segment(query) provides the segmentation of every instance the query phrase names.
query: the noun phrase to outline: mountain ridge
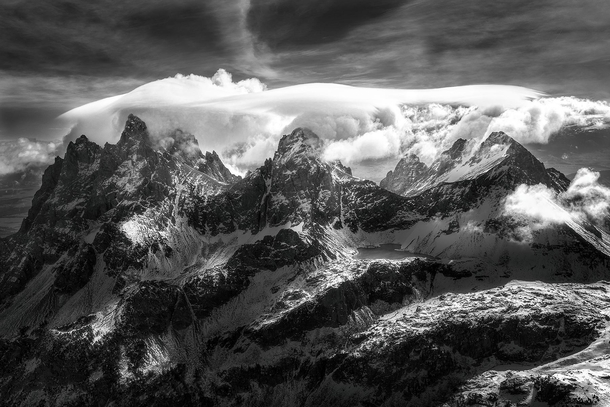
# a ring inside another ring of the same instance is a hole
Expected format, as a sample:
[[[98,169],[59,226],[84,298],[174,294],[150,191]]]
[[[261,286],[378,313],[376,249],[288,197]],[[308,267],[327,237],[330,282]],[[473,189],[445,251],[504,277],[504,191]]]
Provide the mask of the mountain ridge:
[[[380,183],[382,187],[396,193],[406,196],[416,195],[433,186],[437,186],[443,183],[451,183],[471,180],[487,173],[491,181],[502,176],[513,175],[507,187],[512,187],[522,183],[530,184],[541,183],[557,190],[566,189],[570,181],[564,176],[553,182],[543,164],[539,161],[519,143],[502,132],[493,132],[477,146],[468,146],[469,142],[463,138],[455,141],[451,148],[445,151],[429,166],[419,161],[417,156],[411,155],[400,160],[394,171],[389,171],[387,175]],[[499,173],[488,173],[493,168]],[[403,184],[405,178],[409,181],[408,185]],[[514,170],[512,175],[507,169]],[[557,171],[552,169],[554,175]]]
[[[158,140],[151,139],[144,122],[130,115],[118,144],[99,147],[83,136],[70,144],[65,157],[48,168],[28,218],[18,233],[0,241],[0,278],[0,388],[10,406],[42,402],[52,405],[162,405],[179,400],[185,405],[291,404],[303,405],[405,402],[423,406],[448,401],[460,403],[461,391],[452,390],[451,380],[476,378],[492,362],[541,364],[585,349],[607,331],[605,313],[587,306],[605,307],[605,283],[584,284],[608,277],[610,258],[603,245],[608,233],[591,234],[575,221],[532,231],[531,242],[519,237],[520,228],[528,226],[504,213],[503,200],[521,182],[543,184],[558,191],[566,188],[563,175],[546,168],[506,134],[492,134],[469,157],[463,156],[467,143],[459,140],[429,171],[427,185],[404,197],[354,176],[341,163],[322,161],[320,138],[301,127],[282,137],[274,157],[241,179],[231,175],[215,153],[202,153],[193,137],[178,130]],[[400,244],[404,259],[359,259],[357,249],[387,243]],[[561,300],[549,301],[548,291],[575,303],[562,315]],[[490,339],[482,349],[470,351],[480,333]],[[453,179],[446,176],[461,166],[472,170]],[[450,303],[460,304],[472,314],[470,329],[465,315]],[[443,316],[435,316],[434,309],[445,309]],[[532,284],[518,280],[543,280]],[[519,165],[522,173],[510,174]],[[463,336],[450,334],[456,328]]]

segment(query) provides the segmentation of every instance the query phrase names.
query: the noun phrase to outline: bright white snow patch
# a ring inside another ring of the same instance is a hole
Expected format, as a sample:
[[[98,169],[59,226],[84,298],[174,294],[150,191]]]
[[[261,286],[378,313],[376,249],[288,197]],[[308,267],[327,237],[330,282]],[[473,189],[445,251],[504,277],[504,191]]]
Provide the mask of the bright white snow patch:
[[[124,234],[130,239],[133,244],[144,244],[149,236],[149,229],[143,224],[138,221],[137,217],[134,217],[121,225],[121,229]]]

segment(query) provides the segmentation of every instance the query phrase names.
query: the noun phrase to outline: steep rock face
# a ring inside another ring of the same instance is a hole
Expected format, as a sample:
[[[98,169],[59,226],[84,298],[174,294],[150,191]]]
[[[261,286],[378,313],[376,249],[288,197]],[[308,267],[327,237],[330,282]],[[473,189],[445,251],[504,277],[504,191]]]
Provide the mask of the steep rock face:
[[[416,307],[408,307],[380,321],[369,329],[358,335],[356,349],[341,361],[341,365],[320,388],[319,393],[310,397],[314,405],[319,402],[349,405],[349,394],[331,391],[332,387],[353,386],[377,391],[363,390],[363,398],[374,405],[389,398],[411,405],[426,405],[442,402],[443,387],[460,375],[471,375],[491,360],[507,363],[544,363],[584,348],[599,335],[599,330],[607,324],[599,308],[583,308],[572,291],[582,292],[583,286],[562,286],[552,287],[539,284],[524,284],[514,283],[501,288],[474,294],[454,295],[447,294]],[[608,300],[605,296],[593,294],[588,299],[602,307]]]
[[[266,197],[268,204],[266,216],[270,225],[280,225],[290,222],[295,225],[303,222],[307,228],[311,228],[315,225],[322,226],[327,225],[340,217],[340,206],[339,202],[340,188],[333,179],[331,166],[322,162],[319,158],[320,154],[321,142],[317,136],[307,129],[296,129],[292,134],[282,137],[274,157],[270,177],[270,188]]]
[[[171,209],[176,196],[178,183],[181,178],[185,179],[181,187],[202,193],[215,193],[227,188],[226,177],[221,180],[214,179],[225,167],[215,166],[215,172],[203,173],[193,169],[187,162],[164,149],[155,150],[148,134],[145,123],[131,115],[117,145],[106,144],[103,149],[83,136],[68,145],[64,159],[59,159],[45,171],[42,187],[35,196],[32,207],[19,232],[6,241],[12,251],[3,252],[0,261],[6,265],[0,297],[5,298],[17,292],[46,265],[52,265],[65,253],[69,256],[92,258],[90,243],[109,266],[107,272],[112,275],[131,266],[141,267],[150,248],[133,242],[123,222],[154,208],[165,208],[150,221],[163,228],[174,215]],[[83,271],[85,275],[93,273],[88,265]],[[66,270],[65,266],[57,265],[54,270]],[[72,262],[68,268],[74,268],[76,263]],[[200,158],[205,162],[205,157],[199,152]],[[58,271],[58,276],[66,273]]]
[[[172,155],[179,157],[194,168],[218,181],[229,184],[237,181],[240,177],[233,175],[224,165],[215,151],[203,153],[200,149],[198,142],[194,135],[177,130],[171,136],[161,140],[160,144]]]
[[[42,206],[50,196],[57,185],[62,168],[63,162],[64,160],[56,156],[54,164],[48,167],[45,171],[42,178],[42,184],[40,188],[36,193],[33,200],[32,205],[28,213],[28,217],[24,220],[20,232],[25,233],[31,228],[31,224],[41,210]]]
[[[451,148],[441,154],[439,158],[428,167],[415,156],[411,156],[401,159],[394,171],[390,171],[380,184],[384,188],[403,196],[417,196],[425,192],[428,200],[435,201],[453,185],[458,188],[466,190],[459,198],[468,204],[473,200],[469,195],[480,197],[492,187],[512,190],[520,184],[536,185],[540,183],[555,189],[563,188],[570,181],[555,170],[546,170],[543,164],[520,144],[502,132],[493,132],[481,144],[467,149],[467,140],[458,139]],[[435,188],[438,188],[444,192],[436,192]]]
[[[507,276],[520,272],[521,278],[527,278],[524,268],[535,269],[539,278],[552,278],[547,271],[553,270],[554,276],[580,274],[579,278],[605,275],[610,246],[605,243],[605,233],[584,219],[541,228],[531,227],[528,220],[514,216],[506,210],[505,201],[520,185],[541,185],[557,193],[565,192],[570,181],[561,173],[553,169],[548,169],[521,145],[502,132],[491,133],[482,143],[474,145],[459,139],[429,167],[423,168],[415,157],[404,158],[381,183],[384,187],[407,197],[420,217],[409,232],[397,239],[404,247],[415,252],[450,258],[471,257],[484,258],[497,265],[507,265]],[[408,166],[420,168],[416,178]],[[547,256],[548,266],[540,263],[541,256]],[[589,256],[596,259],[592,267],[587,260]],[[583,240],[588,242],[581,246]]]
[[[231,175],[215,153],[202,153],[194,137],[178,130],[161,139],[151,138],[142,120],[130,115],[119,143],[100,147],[82,137],[69,146],[66,156],[49,168],[20,233],[0,241],[0,276],[5,296],[0,297],[0,390],[6,405],[299,405],[437,405],[445,401],[459,404],[473,393],[466,386],[495,366],[518,363],[540,366],[567,355],[580,355],[607,334],[607,288],[605,283],[559,285],[519,282],[504,285],[512,278],[586,282],[607,276],[610,263],[603,245],[607,235],[573,221],[532,231],[531,242],[518,233],[529,225],[502,212],[502,199],[521,183],[541,183],[558,191],[568,187],[564,176],[545,167],[505,134],[494,133],[471,153],[465,140],[458,141],[429,168],[412,157],[383,184],[415,189],[402,196],[355,177],[341,163],[322,160],[320,139],[308,129],[298,129],[282,137],[274,157],[242,179]],[[371,260],[355,256],[359,247],[375,246],[391,242],[416,253],[395,251],[391,257]],[[543,393],[555,387],[539,382]]]
[[[308,130],[299,129],[283,137],[274,158],[242,180],[230,175],[215,153],[201,154],[193,137],[178,130],[163,140],[151,140],[144,122],[131,115],[118,143],[101,148],[83,136],[69,146],[64,160],[59,160],[47,171],[44,183],[22,231],[3,243],[12,250],[2,253],[2,262],[9,265],[1,277],[8,283],[2,286],[5,300],[18,293],[30,282],[29,289],[19,295],[44,303],[49,278],[60,299],[46,304],[45,317],[35,317],[32,322],[48,319],[61,310],[71,294],[86,288],[96,271],[114,280],[112,293],[116,295],[140,279],[142,274],[160,273],[175,276],[192,264],[187,278],[198,278],[216,264],[229,276],[236,271],[243,274],[229,292],[236,296],[247,285],[248,277],[259,268],[277,268],[301,262],[324,261],[335,258],[338,250],[345,250],[346,242],[330,235],[347,227],[351,232],[382,229],[412,224],[411,208],[405,199],[384,191],[370,182],[354,178],[340,163],[327,163],[320,159],[320,139]],[[225,244],[233,233],[250,233],[253,244]],[[29,312],[10,315],[8,326],[16,324],[29,325]],[[295,226],[299,232],[281,230]],[[207,253],[201,259],[199,250]],[[219,253],[213,248],[223,246]]]
[[[125,331],[129,335],[146,336],[152,333],[160,334],[167,330],[171,324],[174,329],[185,329],[193,323],[194,316],[185,293],[177,286],[168,284],[161,281],[143,281],[129,287],[124,293],[120,302],[117,329]]]
[[[418,156],[414,154],[410,154],[410,155],[401,159],[396,166],[395,171],[389,171],[385,178],[380,181],[380,186],[383,188],[396,193],[405,192],[409,190],[415,184],[422,179],[429,169],[425,163],[421,162]]]
[[[339,163],[325,163],[320,156],[320,141],[317,135],[306,129],[296,129],[291,134],[283,136],[273,159],[232,186],[227,193],[205,198],[194,197],[193,206],[185,209],[188,217],[200,232],[214,235],[244,230],[256,234],[266,227],[297,226],[311,234],[317,229],[332,225],[340,230],[346,222],[354,232],[361,228],[365,230],[384,229],[394,226],[407,225],[410,219],[412,206],[406,199],[387,192],[371,182],[353,177],[348,169]]]
[[[211,175],[215,179],[230,184],[235,182],[240,178],[232,174],[224,165],[215,151],[211,152],[206,152],[204,157],[198,164],[197,168],[200,172]]]
[[[44,263],[53,263],[68,249],[79,245],[74,235],[86,229],[87,223],[80,215],[83,204],[93,189],[93,174],[99,160],[101,149],[93,143],[89,142],[85,136],[81,136],[76,142],[70,143],[64,159],[57,158],[54,164],[44,172],[42,186],[33,199],[33,204],[19,232],[8,240],[12,250],[1,255],[6,266],[2,285],[0,289],[0,298],[5,298],[22,288],[29,279],[36,275]]]
[[[251,244],[244,244],[235,251],[224,265],[192,274],[185,280],[183,286],[190,303],[196,315],[200,318],[209,316],[213,310],[227,303],[251,285],[251,277],[262,271],[275,271],[284,267],[307,263],[319,259],[326,260],[335,254],[329,252],[317,242],[304,241],[297,233],[290,229],[282,229],[273,237],[269,235]]]

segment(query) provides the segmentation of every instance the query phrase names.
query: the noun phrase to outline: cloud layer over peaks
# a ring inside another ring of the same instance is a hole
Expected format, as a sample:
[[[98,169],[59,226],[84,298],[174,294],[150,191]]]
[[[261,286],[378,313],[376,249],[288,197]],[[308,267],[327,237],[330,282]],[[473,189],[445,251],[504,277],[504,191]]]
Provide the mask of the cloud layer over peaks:
[[[203,150],[216,150],[227,164],[240,173],[256,167],[273,154],[280,137],[298,127],[310,128],[323,139],[325,146],[324,156],[329,160],[339,160],[354,167],[356,175],[379,181],[403,154],[417,154],[423,162],[430,163],[459,138],[481,140],[493,131],[503,131],[523,144],[548,143],[560,129],[573,125],[583,129],[609,127],[610,107],[608,103],[584,100],[571,97],[541,98],[539,93],[525,88],[507,86],[487,85],[418,90],[369,88],[332,84],[306,84],[268,90],[265,84],[255,78],[234,82],[230,73],[220,68],[212,77],[179,75],[140,86],[131,92],[98,101],[67,112],[61,118],[65,126],[73,127],[67,142],[83,133],[99,143],[117,141],[128,113],[138,114],[146,122],[153,136],[162,137],[176,129],[194,134]]]
[[[412,147],[432,159],[444,145],[456,121],[476,107],[504,110],[518,107],[539,96],[537,92],[526,88],[495,85],[470,86],[438,89],[395,89],[367,88],[333,84],[306,84],[267,90],[265,85],[255,78],[234,82],[230,74],[222,69],[210,78],[194,75],[173,77],[143,85],[126,94],[108,98],[79,107],[60,116],[64,124],[73,128],[66,142],[84,134],[99,143],[116,141],[128,114],[133,113],[140,116],[147,124],[153,136],[162,137],[176,128],[194,134],[204,150],[217,150],[230,165],[242,171],[257,166],[266,158],[272,156],[281,135],[297,127],[309,127],[327,143],[326,158],[343,160],[348,164],[357,164],[362,161],[396,158]]]
[[[536,88],[550,95],[566,95],[609,100],[610,60],[606,55],[610,45],[610,9],[603,0],[520,0],[491,2],[483,0],[329,0],[322,2],[310,0],[133,0],[126,2],[103,0],[88,2],[73,0],[6,0],[0,4],[0,138],[33,137],[47,140],[57,137],[50,119],[60,112],[113,95],[122,94],[153,80],[179,72],[213,72],[220,66],[226,67],[239,79],[255,75],[268,83],[270,88],[305,83],[327,82],[369,87],[409,88],[442,87],[484,83],[498,83]]]

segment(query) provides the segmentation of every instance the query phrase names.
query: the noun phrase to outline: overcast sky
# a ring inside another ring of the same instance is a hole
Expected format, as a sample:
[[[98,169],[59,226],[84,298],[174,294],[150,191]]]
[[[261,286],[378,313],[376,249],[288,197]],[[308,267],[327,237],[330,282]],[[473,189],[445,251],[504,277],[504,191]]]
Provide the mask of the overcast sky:
[[[220,67],[232,72],[236,80],[255,76],[272,88],[305,82],[333,82],[382,87],[423,88],[482,83],[514,84],[533,88],[555,95],[567,95],[606,100],[610,99],[610,11],[607,0],[368,0],[205,0],[133,0],[126,2],[103,0],[88,2],[69,0],[2,0],[0,4],[0,139],[28,136],[42,138],[56,137],[62,130],[49,128],[53,117],[76,106],[105,97],[127,92],[144,83],[180,73],[210,76]]]

